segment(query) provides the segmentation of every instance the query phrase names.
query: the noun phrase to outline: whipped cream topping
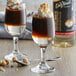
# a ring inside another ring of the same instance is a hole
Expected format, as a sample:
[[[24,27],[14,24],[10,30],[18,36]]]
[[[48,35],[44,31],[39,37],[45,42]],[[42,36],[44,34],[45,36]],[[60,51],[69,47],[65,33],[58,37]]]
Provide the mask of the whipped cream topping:
[[[40,17],[53,17],[53,12],[51,11],[50,6],[46,3],[42,3],[39,8],[38,11],[38,15],[39,13]]]
[[[8,2],[7,3],[9,4],[7,4],[8,8],[13,9],[18,9],[20,4],[22,3],[22,0],[8,0]]]
[[[13,4],[19,3],[19,4],[23,1],[21,0],[7,0],[11,3],[15,3]]]

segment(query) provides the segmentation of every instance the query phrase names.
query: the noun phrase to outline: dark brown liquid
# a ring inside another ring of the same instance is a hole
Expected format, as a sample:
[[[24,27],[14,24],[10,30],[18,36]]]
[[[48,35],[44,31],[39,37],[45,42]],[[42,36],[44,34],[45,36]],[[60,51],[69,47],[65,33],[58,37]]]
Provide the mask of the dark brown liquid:
[[[5,24],[16,26],[15,25],[19,26],[17,25],[21,26],[19,25],[25,25],[26,23],[26,14],[25,10],[14,10],[6,9],[5,20]]]
[[[37,15],[34,15],[32,23],[32,35],[38,37],[52,37],[53,33],[53,25],[52,18],[46,18],[48,17],[41,18]]]

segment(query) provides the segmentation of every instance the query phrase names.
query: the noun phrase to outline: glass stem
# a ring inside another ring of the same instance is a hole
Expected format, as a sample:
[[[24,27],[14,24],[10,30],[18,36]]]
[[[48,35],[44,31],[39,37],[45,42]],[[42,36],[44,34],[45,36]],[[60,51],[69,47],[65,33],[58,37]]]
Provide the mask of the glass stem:
[[[41,48],[41,63],[45,63],[45,54],[46,48]]]
[[[13,41],[14,47],[14,53],[19,53],[18,44],[18,37],[13,37]]]

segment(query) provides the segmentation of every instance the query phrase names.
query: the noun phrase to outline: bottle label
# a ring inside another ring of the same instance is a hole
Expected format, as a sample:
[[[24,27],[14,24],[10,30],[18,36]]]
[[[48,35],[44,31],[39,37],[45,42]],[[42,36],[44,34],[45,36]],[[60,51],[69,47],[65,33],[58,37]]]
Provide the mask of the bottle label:
[[[55,35],[60,35],[64,36],[71,35],[75,34],[75,31],[71,32],[55,32]]]
[[[59,1],[54,1],[54,9],[55,23],[55,31],[58,32],[70,32],[74,31],[74,29],[73,24],[74,26],[73,19],[73,13],[72,4],[72,0],[57,0]]]

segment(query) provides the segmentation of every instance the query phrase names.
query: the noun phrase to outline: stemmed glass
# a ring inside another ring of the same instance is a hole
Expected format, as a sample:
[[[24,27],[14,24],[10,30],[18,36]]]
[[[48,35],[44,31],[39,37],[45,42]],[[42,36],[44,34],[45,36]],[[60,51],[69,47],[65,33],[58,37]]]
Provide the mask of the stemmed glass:
[[[32,24],[32,37],[35,43],[38,44],[41,50],[41,62],[35,67],[31,68],[31,71],[38,73],[46,73],[50,72],[55,71],[55,68],[54,67],[50,67],[46,62],[45,57],[45,52],[47,47],[54,37],[55,35],[55,29],[54,20],[53,11],[48,3],[42,3],[39,8],[38,10],[38,14],[37,12],[33,17]]]
[[[26,7],[25,3],[22,2],[22,0],[7,0],[7,4],[5,16],[5,27],[8,33],[12,36],[13,36],[13,40],[14,48],[13,52],[10,54],[5,56],[5,59],[11,60],[12,62],[12,58],[15,57],[16,57],[20,60],[26,58],[26,55],[21,53],[19,50],[18,45],[18,39],[21,34],[22,34],[25,29],[26,25]]]

